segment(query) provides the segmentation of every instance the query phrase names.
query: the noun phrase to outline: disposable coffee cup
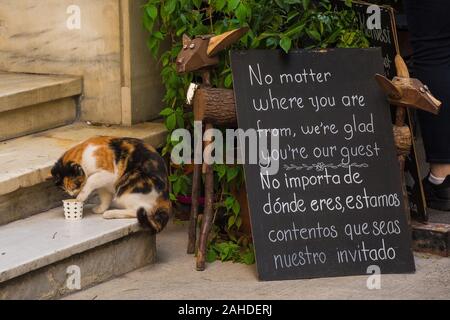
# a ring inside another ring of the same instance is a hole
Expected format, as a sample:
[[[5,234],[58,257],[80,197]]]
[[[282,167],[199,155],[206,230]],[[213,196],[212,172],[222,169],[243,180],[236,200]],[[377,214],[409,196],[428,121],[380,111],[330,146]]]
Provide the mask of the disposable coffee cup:
[[[84,219],[83,218],[84,203],[73,199],[70,200],[64,200],[63,203],[64,213],[66,220],[76,221]]]

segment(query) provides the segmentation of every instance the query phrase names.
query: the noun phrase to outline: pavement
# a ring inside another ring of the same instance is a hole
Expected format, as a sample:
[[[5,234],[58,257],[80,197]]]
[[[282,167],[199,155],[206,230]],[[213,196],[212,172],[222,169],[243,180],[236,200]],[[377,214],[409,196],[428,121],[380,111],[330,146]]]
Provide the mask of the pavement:
[[[207,271],[201,272],[195,271],[195,257],[186,254],[187,240],[187,224],[173,223],[157,238],[157,263],[86,290],[73,294],[65,299],[100,300],[206,300],[210,299],[229,300],[257,300],[276,299],[312,300],[337,299],[341,300],[358,299],[381,299],[385,300],[402,299],[450,299],[450,259],[426,254],[415,253],[416,274],[388,275],[381,276],[381,290],[369,290],[366,285],[368,276],[347,277],[275,282],[260,282],[257,277],[256,266],[217,262],[208,265]],[[450,213],[429,210],[430,222],[450,223]],[[419,136],[418,142],[419,160],[423,177],[428,173],[428,167],[425,162],[422,142]]]
[[[261,282],[257,279],[256,266],[217,262],[208,265],[207,271],[201,272],[195,271],[195,260],[193,256],[186,254],[187,236],[187,225],[171,222],[168,227],[157,239],[157,263],[89,289],[73,294],[65,299],[72,300],[204,300],[212,299],[227,300],[240,299],[244,300],[289,299],[301,300],[320,299],[384,299],[388,300],[399,299],[450,299],[450,258],[445,258],[423,254],[415,254],[416,266],[417,270],[415,274],[383,275],[381,279],[381,290],[369,290],[366,285],[368,277],[364,276],[290,281],[276,282]]]

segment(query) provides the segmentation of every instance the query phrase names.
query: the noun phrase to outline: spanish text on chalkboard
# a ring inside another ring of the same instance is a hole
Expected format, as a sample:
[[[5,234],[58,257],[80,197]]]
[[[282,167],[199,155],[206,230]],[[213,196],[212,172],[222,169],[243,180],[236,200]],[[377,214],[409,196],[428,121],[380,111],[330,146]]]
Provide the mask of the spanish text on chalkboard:
[[[382,273],[402,273],[415,271],[410,242],[410,232],[405,220],[398,165],[394,145],[388,105],[385,98],[374,82],[374,74],[383,72],[383,62],[380,49],[335,49],[326,51],[296,51],[287,55],[275,50],[234,51],[231,56],[239,126],[243,130],[256,129],[259,136],[276,136],[279,140],[279,148],[259,153],[264,160],[279,161],[279,171],[273,175],[263,171],[258,164],[245,164],[245,172],[259,275],[262,280],[276,280],[366,274],[369,267],[377,265]]]

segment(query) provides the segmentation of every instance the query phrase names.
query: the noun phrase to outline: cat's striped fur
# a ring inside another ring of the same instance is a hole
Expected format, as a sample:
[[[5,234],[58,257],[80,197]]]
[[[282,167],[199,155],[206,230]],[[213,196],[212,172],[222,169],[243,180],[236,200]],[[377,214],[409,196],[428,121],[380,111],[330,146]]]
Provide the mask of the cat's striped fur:
[[[171,203],[169,199],[168,173],[164,161],[154,148],[140,140],[131,138],[99,137],[94,137],[68,150],[58,161],[52,169],[52,175],[56,184],[79,201],[85,202],[92,193],[96,192],[100,199],[100,204],[94,209],[95,213],[102,214],[107,219],[114,219],[137,218],[141,224],[149,228],[155,233],[162,231],[168,221],[171,210]],[[112,203],[117,209],[109,210]]]

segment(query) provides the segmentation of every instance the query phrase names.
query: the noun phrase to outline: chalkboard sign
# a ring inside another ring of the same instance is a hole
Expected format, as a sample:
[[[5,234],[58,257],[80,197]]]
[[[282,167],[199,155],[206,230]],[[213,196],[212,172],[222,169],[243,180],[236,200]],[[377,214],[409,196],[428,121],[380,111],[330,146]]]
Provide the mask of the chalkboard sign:
[[[261,171],[260,165],[248,163],[244,165],[259,276],[261,280],[277,280],[367,274],[369,266],[378,266],[382,273],[407,273],[415,270],[410,241],[410,231],[405,220],[399,170],[386,98],[374,81],[374,74],[384,72],[380,49],[337,49],[326,51],[295,51],[287,55],[275,50],[232,51],[231,56],[239,127],[245,131],[257,129],[259,136],[279,137],[279,149],[258,152],[262,158],[280,159],[278,173],[270,175]]]

